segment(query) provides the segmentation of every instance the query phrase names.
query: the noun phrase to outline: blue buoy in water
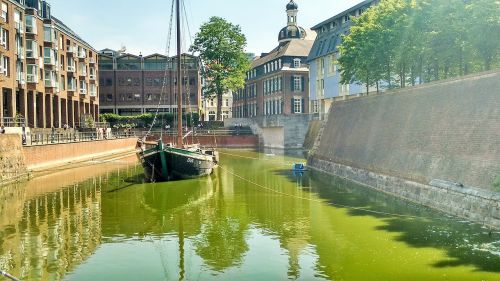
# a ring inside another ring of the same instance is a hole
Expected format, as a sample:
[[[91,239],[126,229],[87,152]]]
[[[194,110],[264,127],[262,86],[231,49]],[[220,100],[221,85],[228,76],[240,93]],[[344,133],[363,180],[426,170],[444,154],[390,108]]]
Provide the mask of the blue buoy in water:
[[[303,171],[307,171],[307,170],[306,166],[302,163],[295,163],[293,167],[294,172],[295,171],[299,171],[301,172]]]

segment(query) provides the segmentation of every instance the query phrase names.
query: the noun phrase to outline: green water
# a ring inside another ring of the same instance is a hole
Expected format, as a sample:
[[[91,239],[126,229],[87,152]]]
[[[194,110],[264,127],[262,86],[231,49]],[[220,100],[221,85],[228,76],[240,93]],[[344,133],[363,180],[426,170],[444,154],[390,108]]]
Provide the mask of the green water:
[[[92,162],[86,167],[48,175],[25,184],[0,187],[0,267],[25,280],[500,280],[500,233],[421,207],[331,177],[309,172],[301,176],[290,172],[291,164],[302,160],[291,157],[268,155],[247,151],[225,151],[221,158],[222,165],[211,178],[156,184],[141,184],[141,169],[129,160],[101,164]]]

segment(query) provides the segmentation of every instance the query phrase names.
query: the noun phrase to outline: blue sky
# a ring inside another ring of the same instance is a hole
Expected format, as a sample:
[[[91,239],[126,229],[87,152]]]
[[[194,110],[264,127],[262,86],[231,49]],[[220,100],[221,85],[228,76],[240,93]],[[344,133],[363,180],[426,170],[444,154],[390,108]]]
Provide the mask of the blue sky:
[[[49,0],[52,6],[52,14],[64,22],[85,40],[99,50],[104,48],[119,49],[121,45],[126,46],[129,53],[146,55],[154,53],[164,53],[168,32],[168,26],[171,0],[148,1],[126,0]],[[200,25],[208,20],[210,16],[220,16],[241,27],[248,40],[247,51],[258,54],[269,51],[277,45],[277,36],[280,29],[286,25],[285,7],[289,0],[185,0],[192,36],[197,31]],[[301,26],[308,28],[362,1],[360,0],[295,0],[299,7],[298,21]]]

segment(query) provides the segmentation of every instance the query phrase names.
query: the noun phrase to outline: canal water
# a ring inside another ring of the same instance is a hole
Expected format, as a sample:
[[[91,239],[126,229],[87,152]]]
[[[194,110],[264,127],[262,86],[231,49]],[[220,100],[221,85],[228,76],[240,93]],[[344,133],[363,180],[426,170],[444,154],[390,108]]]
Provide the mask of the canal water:
[[[312,172],[298,173],[291,172],[292,164],[304,160],[297,157],[229,150],[222,153],[222,165],[211,178],[177,182],[146,184],[142,182],[141,169],[133,158],[102,162],[91,162],[80,168],[56,171],[23,184],[0,187],[0,267],[23,280],[364,280],[500,280],[500,233],[371,190],[339,179]]]

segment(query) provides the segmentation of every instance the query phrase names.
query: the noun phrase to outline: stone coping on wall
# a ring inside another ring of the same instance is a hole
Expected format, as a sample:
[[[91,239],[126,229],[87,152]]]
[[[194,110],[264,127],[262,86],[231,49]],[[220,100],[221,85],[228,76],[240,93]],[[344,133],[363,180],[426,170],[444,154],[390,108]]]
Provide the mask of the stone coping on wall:
[[[423,205],[473,222],[482,224],[496,229],[500,229],[500,195],[499,193],[467,187],[463,187],[450,185],[441,187],[416,182],[392,176],[389,176],[366,170],[311,157],[308,161],[308,166],[312,169],[349,180],[357,183],[417,204]]]

